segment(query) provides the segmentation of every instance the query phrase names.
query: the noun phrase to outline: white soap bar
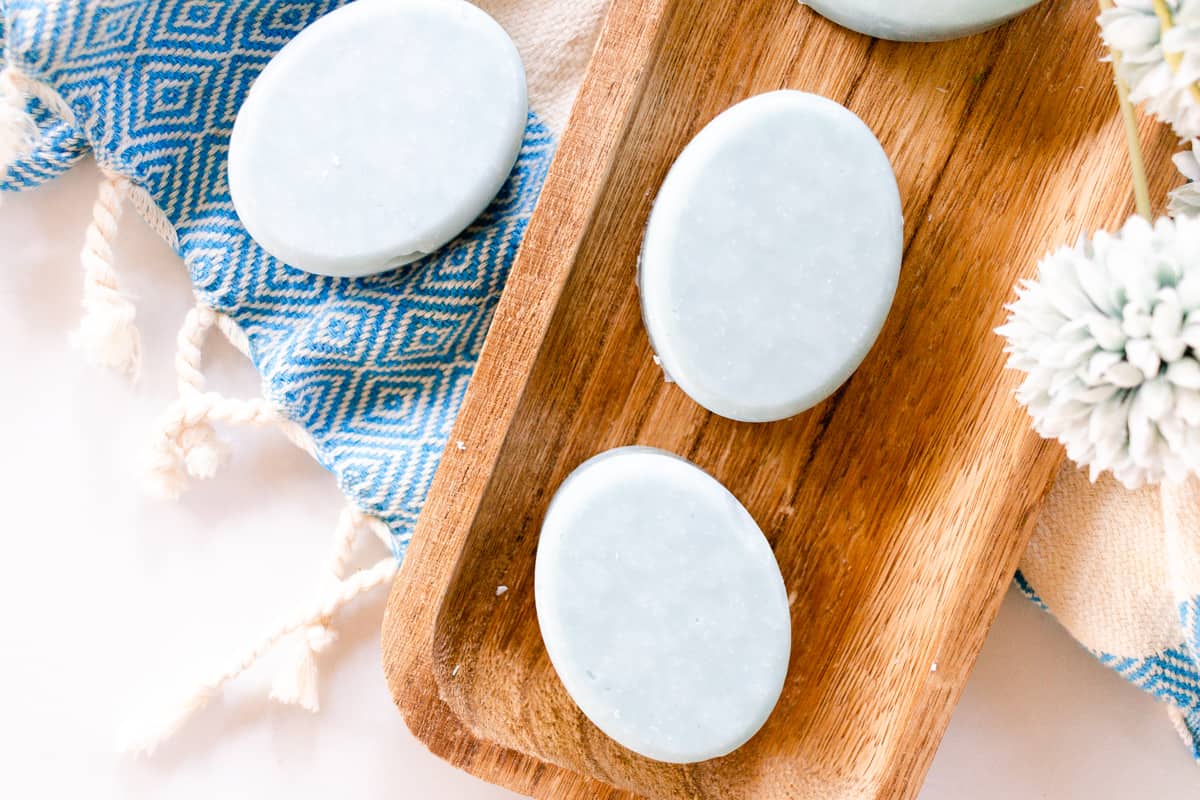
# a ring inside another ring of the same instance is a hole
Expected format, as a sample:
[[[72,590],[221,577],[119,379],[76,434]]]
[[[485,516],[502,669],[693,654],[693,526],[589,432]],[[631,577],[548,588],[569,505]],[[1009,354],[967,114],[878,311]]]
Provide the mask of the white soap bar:
[[[228,172],[231,195],[238,214],[251,236],[268,252],[294,267],[320,274],[357,277],[402,265],[436,250],[462,232],[488,205],[505,181],[521,148],[527,116],[526,78],[517,50],[503,29],[485,13],[464,0],[358,0],[319,19],[288,43],[260,74],[238,114],[230,143]]]
[[[790,615],[786,589],[770,546],[743,505],[715,479],[691,463],[658,449],[631,447],[609,451],[584,463],[567,478],[553,499],[542,529],[535,567],[535,597],[539,624],[550,658],[568,693],[587,717],[618,743],[649,758],[672,763],[691,763],[727,754],[749,740],[765,722],[781,694],[790,654]]]
[[[942,41],[975,34],[1000,24],[1037,4],[1041,0],[800,0],[823,16],[849,29],[871,36],[899,41]]]
[[[898,189],[888,158],[869,128],[853,113],[826,98],[794,91],[779,91],[753,97],[723,112],[697,135],[672,166],[654,204],[646,230],[639,271],[643,316],[652,344],[666,373],[695,401],[712,412],[740,421],[765,422],[790,417],[820,402],[848,378],[872,346],[889,311],[897,285],[903,245],[903,219]]]

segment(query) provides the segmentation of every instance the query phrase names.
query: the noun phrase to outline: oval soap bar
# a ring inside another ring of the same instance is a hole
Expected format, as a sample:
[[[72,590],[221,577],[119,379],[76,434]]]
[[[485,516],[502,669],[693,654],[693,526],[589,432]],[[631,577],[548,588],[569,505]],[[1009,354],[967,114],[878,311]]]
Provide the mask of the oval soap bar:
[[[850,376],[871,348],[889,311],[897,285],[903,245],[903,219],[898,188],[887,156],[871,131],[854,113],[823,97],[794,91],[779,91],[753,97],[723,112],[696,136],[672,166],[655,201],[645,234],[638,274],[643,316],[652,344],[667,374],[696,402],[717,414],[741,421],[766,422],[793,416],[823,400]]]
[[[490,16],[464,0],[358,0],[317,20],[292,40],[269,62],[250,90],[234,124],[229,153],[229,188],[239,217],[252,237],[268,252],[294,267],[320,274],[356,276],[378,272],[416,260],[452,240],[482,212],[501,188],[519,153],[527,117],[526,83],[522,62],[510,38]]]
[[[590,720],[618,743],[649,758],[672,763],[691,763],[727,754],[751,738],[765,722],[781,694],[790,654],[790,615],[786,589],[771,548],[749,513],[727,489],[697,466],[664,451],[633,447],[609,451],[584,463],[568,477],[552,500],[543,525],[535,566],[535,597],[539,624],[550,658],[567,691]]]
[[[899,41],[942,41],[978,33],[1002,23],[1037,4],[1038,0],[801,0],[820,14],[842,26],[866,35]]]

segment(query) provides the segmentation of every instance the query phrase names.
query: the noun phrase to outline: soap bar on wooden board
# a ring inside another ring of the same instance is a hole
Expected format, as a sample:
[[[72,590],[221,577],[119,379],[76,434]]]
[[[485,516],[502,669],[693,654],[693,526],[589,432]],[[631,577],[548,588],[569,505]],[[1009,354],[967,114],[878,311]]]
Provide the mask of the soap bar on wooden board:
[[[842,26],[867,35],[891,40],[927,42],[942,41],[975,34],[1000,24],[1037,4],[1041,0],[802,0],[803,4]]]
[[[826,398],[852,374],[873,345],[891,307],[897,284],[903,248],[903,220],[898,188],[889,160],[871,130],[853,113],[828,98],[787,89],[758,95],[727,109],[701,130],[673,164],[656,198],[645,233],[639,269],[642,310],[649,337],[666,373],[697,403],[716,414],[745,422],[769,422],[796,415]]]
[[[749,740],[767,720],[781,693],[789,662],[791,627],[787,591],[770,546],[753,518],[727,489],[700,468],[665,451],[640,446],[610,450],[583,463],[563,482],[546,513],[536,558],[535,591],[538,620],[549,655],[564,686],[586,716],[613,739],[637,753],[663,762],[690,763],[725,755]]]
[[[523,795],[578,800],[643,797],[701,800],[914,800],[1059,464],[1059,453],[1030,431],[1027,413],[1006,395],[1016,384],[993,333],[1015,282],[1034,273],[1040,256],[1080,232],[1112,226],[1132,213],[1128,174],[1111,73],[1097,67],[1096,7],[1088,2],[1048,2],[999,30],[950,46],[883,46],[824,21],[794,2],[613,2],[608,24],[498,312],[489,343],[453,435],[470,446],[444,459],[390,603],[384,635],[387,677],[397,703],[420,740],[452,763]],[[896,305],[872,355],[836,401],[785,423],[747,426],[708,415],[653,375],[630,274],[660,177],[694,133],[736,98],[786,85],[824,93],[851,106],[877,132],[891,158],[911,217]],[[619,748],[579,717],[548,662],[526,592],[546,492],[587,456],[629,439],[685,453],[729,486],[768,534],[794,597],[794,656],[783,698],[762,731],[731,756],[686,767],[650,763]],[[1153,187],[1158,194],[1179,183],[1169,158],[1177,143],[1163,125],[1146,142]],[[493,586],[514,587],[497,600]]]

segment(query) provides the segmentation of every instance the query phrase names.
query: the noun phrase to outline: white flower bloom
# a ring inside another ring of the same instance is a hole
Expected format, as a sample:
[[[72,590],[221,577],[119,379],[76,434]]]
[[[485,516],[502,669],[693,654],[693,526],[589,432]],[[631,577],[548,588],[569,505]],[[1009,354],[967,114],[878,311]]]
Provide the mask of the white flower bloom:
[[[996,331],[1007,339],[1008,367],[1027,373],[1016,397],[1027,407],[1038,434],[1063,442],[1072,461],[1089,468],[1093,481],[1106,469],[1130,489],[1165,479],[1175,481],[1200,468],[1200,217],[1161,218],[1154,224],[1134,216],[1117,235],[1102,232],[1049,255],[1041,261],[1037,280],[1021,282],[1006,325]]]
[[[1121,55],[1121,76],[1129,86],[1131,101],[1144,105],[1147,111],[1173,126],[1180,137],[1189,139],[1200,137],[1200,102],[1193,88],[1200,79],[1200,0],[1166,0],[1175,24],[1165,35],[1154,10],[1153,0],[1115,0],[1115,6],[1102,12],[1099,18],[1104,42]],[[1176,69],[1167,61],[1168,56],[1180,58]]]
[[[1200,214],[1200,139],[1196,139],[1191,142],[1191,149],[1176,154],[1172,159],[1179,170],[1189,181],[1170,193],[1169,213],[1173,216]]]

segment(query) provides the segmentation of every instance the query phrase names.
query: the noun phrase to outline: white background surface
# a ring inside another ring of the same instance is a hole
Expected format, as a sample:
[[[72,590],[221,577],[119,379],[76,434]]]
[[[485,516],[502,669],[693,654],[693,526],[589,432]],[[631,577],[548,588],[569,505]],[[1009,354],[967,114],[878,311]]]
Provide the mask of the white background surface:
[[[138,386],[86,366],[67,341],[78,319],[80,281],[77,257],[97,175],[90,163],[45,188],[5,198],[0,211],[0,429],[4,532],[0,566],[0,796],[15,798],[452,798],[464,800],[513,797],[441,763],[410,736],[391,702],[381,673],[378,628],[384,592],[356,604],[340,621],[341,639],[321,658],[323,711],[318,715],[266,702],[272,661],[242,677],[150,761],[122,757],[117,736],[157,701],[171,700],[192,676],[218,666],[312,596],[341,502],[331,477],[271,431],[221,431],[233,445],[233,459],[213,481],[197,485],[174,505],[146,499],[140,489],[141,467],[154,420],[174,395],[172,361],[175,333],[191,301],[183,267],[133,213],[127,214],[117,249],[118,268],[137,297],[145,360]],[[1200,796],[1200,766],[1193,765],[1160,706],[1091,660],[1052,620],[1011,591],[928,778],[923,800],[958,798],[1186,798]],[[211,348],[211,387],[245,397],[257,391],[257,376],[229,347]],[[373,542],[361,554],[363,563],[379,556]]]

